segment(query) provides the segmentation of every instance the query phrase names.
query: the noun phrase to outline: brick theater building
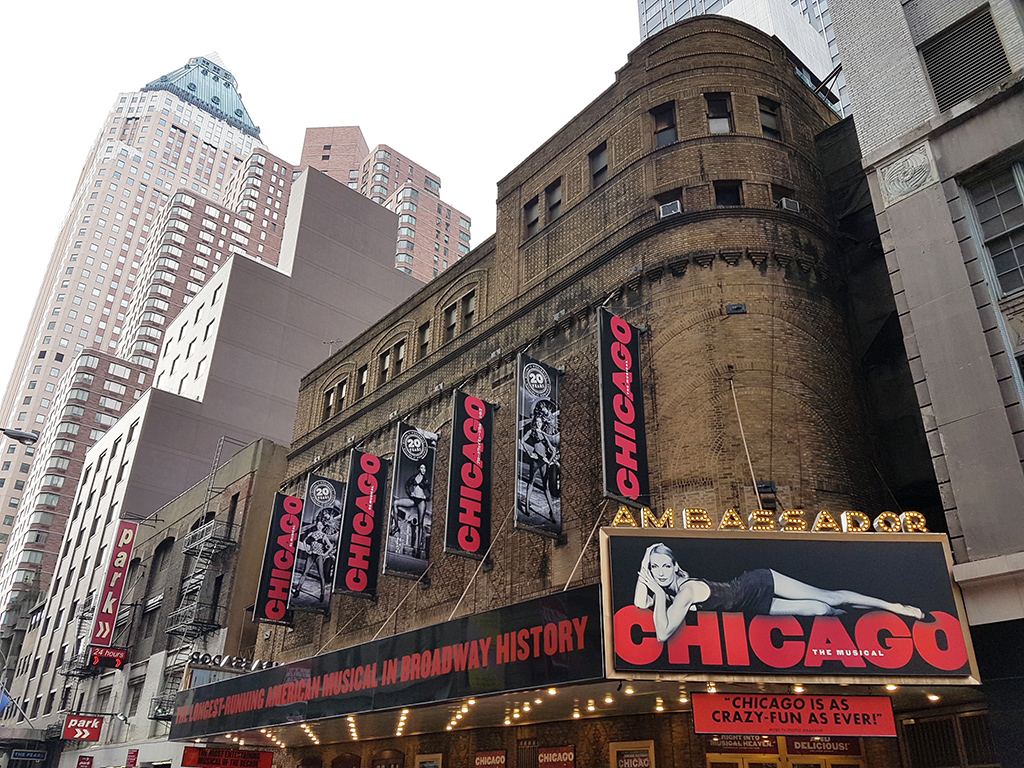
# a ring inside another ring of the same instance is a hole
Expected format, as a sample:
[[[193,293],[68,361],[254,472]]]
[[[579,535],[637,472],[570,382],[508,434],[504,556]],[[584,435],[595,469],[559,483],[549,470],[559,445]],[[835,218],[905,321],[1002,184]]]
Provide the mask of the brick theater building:
[[[179,694],[170,738],[215,747],[277,748],[277,765],[328,768],[447,765],[665,766],[746,765],[886,766],[900,764],[902,723],[939,704],[986,717],[942,534],[922,532],[925,519],[942,530],[921,430],[898,426],[914,405],[901,346],[890,346],[892,305],[851,129],[797,75],[794,57],[779,41],[728,17],[704,16],[671,26],[633,51],[612,86],[498,183],[497,233],[307,375],[302,382],[292,452],[273,519],[256,615],[264,619],[253,654],[283,666]],[[717,612],[698,606],[716,559],[739,571],[760,567],[761,610],[725,600]],[[742,727],[716,702],[766,711],[822,707],[851,713],[816,730],[773,719]],[[319,556],[307,538],[331,531],[330,505],[343,510],[335,555]],[[680,557],[666,588],[652,582],[657,557]],[[311,562],[335,589],[306,592]]]

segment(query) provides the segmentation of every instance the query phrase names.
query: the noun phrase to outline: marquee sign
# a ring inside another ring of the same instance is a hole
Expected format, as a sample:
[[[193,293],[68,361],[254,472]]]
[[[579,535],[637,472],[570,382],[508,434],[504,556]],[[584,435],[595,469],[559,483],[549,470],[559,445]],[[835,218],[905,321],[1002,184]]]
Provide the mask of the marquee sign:
[[[603,529],[601,538],[605,615],[612,617],[605,629],[606,670],[609,678],[758,681],[780,676],[811,682],[885,683],[897,678],[904,684],[936,682],[978,683],[978,676],[961,601],[951,581],[951,558],[944,535],[887,536],[879,533],[853,538],[839,534],[772,534],[659,531],[658,536],[621,529]]]
[[[598,585],[591,585],[382,639],[179,692],[169,738],[186,741],[243,730],[274,727],[304,721],[503,692],[601,679],[601,617]]]
[[[907,511],[897,514],[890,511],[882,512],[873,519],[863,512],[848,510],[838,514],[823,509],[815,514],[803,509],[789,509],[779,512],[761,509],[752,511],[745,517],[731,507],[723,513],[717,526],[705,508],[686,508],[677,513],[673,508],[667,508],[660,516],[647,507],[642,507],[637,514],[627,506],[619,506],[611,527],[682,529],[696,531],[716,530],[727,533],[749,531],[757,532],[802,533],[928,533],[927,522],[921,512]]]

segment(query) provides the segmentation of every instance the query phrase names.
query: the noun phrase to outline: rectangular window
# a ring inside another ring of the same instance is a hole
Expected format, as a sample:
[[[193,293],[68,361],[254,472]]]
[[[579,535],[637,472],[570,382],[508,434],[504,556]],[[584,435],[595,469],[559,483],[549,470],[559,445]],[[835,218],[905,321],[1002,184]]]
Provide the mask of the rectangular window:
[[[732,180],[714,181],[715,200],[716,206],[738,206],[742,205],[741,182]]]
[[[779,140],[782,138],[780,110],[780,105],[776,102],[767,99],[758,97],[762,135],[768,138]]]
[[[379,383],[382,384],[388,380],[391,362],[391,350],[387,350],[379,356]]]
[[[1024,205],[1022,191],[1013,171],[1024,176],[1024,166],[1019,164],[999,174],[970,188],[969,193],[974,205],[981,236],[988,252],[1002,294],[1009,294],[1024,288]]]
[[[404,365],[405,351],[406,345],[404,341],[400,341],[394,348],[393,355],[393,363],[394,375],[396,376],[401,373]]]
[[[524,208],[524,218],[527,237],[531,237],[539,231],[540,221],[540,204],[538,196],[528,202]]]
[[[462,298],[462,308],[463,332],[473,327],[474,323],[476,303],[475,292],[471,292]]]
[[[670,145],[677,140],[675,108],[675,102],[668,102],[657,107],[650,112],[654,123],[655,148],[661,148]]]
[[[444,310],[444,321],[445,325],[444,338],[446,342],[454,339],[457,333],[458,311],[458,304],[452,304]]]
[[[734,130],[731,105],[731,97],[729,93],[709,93],[705,95],[709,133],[714,134],[732,133]]]
[[[607,143],[603,142],[589,154],[589,165],[591,177],[591,188],[595,189],[603,184],[607,181],[608,171],[608,166]]]
[[[430,332],[430,324],[428,322],[423,324],[419,327],[417,340],[418,346],[418,360],[424,359],[427,355],[429,350]]]
[[[545,202],[547,209],[547,223],[551,223],[561,215],[562,201],[562,191],[561,180],[560,178],[547,187],[545,191]]]
[[[332,415],[334,407],[335,394],[335,390],[333,387],[326,391],[324,397],[324,403],[322,420],[325,421],[329,419]]]
[[[367,390],[368,374],[368,366],[362,366],[358,372],[358,385],[357,398],[361,398],[365,396]]]

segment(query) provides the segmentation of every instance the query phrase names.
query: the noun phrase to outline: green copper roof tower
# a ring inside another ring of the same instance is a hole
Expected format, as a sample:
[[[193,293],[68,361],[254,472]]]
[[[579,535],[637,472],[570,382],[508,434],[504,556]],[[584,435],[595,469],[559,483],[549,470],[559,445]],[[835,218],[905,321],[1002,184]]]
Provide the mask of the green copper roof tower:
[[[258,139],[260,135],[260,128],[254,124],[243,103],[233,75],[222,66],[217,54],[191,58],[187,64],[147,84],[141,91],[163,90],[171,92],[183,100],[205,111],[247,134]]]

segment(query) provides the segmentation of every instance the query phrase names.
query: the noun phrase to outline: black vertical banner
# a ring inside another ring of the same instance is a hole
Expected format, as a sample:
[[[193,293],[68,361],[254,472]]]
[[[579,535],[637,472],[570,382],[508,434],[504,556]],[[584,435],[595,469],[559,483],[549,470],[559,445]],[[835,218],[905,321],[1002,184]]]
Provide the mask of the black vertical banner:
[[[340,481],[310,473],[297,545],[289,608],[299,610],[322,610],[328,607],[333,587],[346,484]]]
[[[452,432],[448,484],[448,496],[445,535],[445,552],[460,555],[478,560],[483,558],[491,544],[491,518],[493,415],[496,406],[457,389],[453,394]]]
[[[559,404],[559,373],[556,369],[520,354],[517,360],[517,399],[516,504],[515,527],[552,537],[558,537],[562,530],[560,449],[561,443]]]
[[[604,491],[606,496],[638,505],[649,505],[650,493],[639,339],[639,330],[603,307],[598,309],[599,331],[599,365]]]
[[[372,599],[376,596],[382,529],[384,525],[384,489],[386,485],[389,461],[354,448],[351,457],[335,576],[335,592]]]
[[[429,565],[433,507],[433,481],[437,440],[437,435],[399,421],[397,427],[391,506],[383,570],[386,574],[415,579],[420,577]]]
[[[299,497],[276,493],[268,534],[254,610],[254,621],[277,623],[291,623],[288,608],[296,550],[304,501]]]

